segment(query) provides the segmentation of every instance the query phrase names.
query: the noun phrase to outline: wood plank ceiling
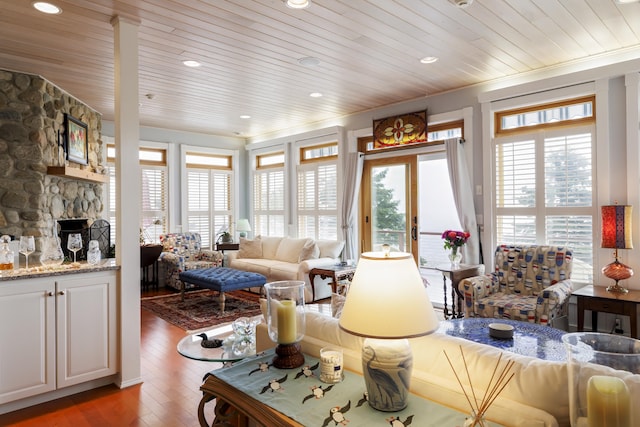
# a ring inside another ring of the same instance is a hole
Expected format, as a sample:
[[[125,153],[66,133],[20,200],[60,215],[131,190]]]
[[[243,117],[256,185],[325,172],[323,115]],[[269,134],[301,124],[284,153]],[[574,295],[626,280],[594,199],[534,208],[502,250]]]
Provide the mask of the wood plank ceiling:
[[[140,125],[232,136],[252,137],[476,84],[608,53],[640,49],[640,3],[620,4],[613,0],[477,0],[463,10],[447,0],[313,0],[309,8],[302,10],[288,9],[282,0],[51,0],[64,10],[60,15],[45,15],[33,9],[29,0],[0,0],[0,68],[39,74],[101,112],[105,120],[113,120],[114,104],[112,16],[119,15],[139,19]],[[300,65],[300,58],[315,57],[321,62],[315,66]],[[181,62],[190,58],[203,64],[197,68],[186,68]],[[421,57],[438,56],[438,63],[420,64]],[[311,92],[322,92],[322,98],[309,97]]]

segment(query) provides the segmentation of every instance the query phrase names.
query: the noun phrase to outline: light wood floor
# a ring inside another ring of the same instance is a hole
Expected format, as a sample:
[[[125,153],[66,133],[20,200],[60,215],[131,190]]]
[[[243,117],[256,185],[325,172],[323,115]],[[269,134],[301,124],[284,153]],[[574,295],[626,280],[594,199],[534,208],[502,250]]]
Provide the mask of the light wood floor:
[[[217,363],[196,361],[182,357],[176,352],[176,344],[184,336],[185,332],[145,310],[141,310],[141,366],[143,383],[121,390],[114,386],[107,386],[0,416],[0,426],[43,427],[81,427],[85,426],[108,427],[132,426],[167,427],[195,427],[199,425],[197,417],[197,408],[201,395],[199,388],[205,373],[222,365]],[[208,420],[212,419],[213,403],[209,403]]]

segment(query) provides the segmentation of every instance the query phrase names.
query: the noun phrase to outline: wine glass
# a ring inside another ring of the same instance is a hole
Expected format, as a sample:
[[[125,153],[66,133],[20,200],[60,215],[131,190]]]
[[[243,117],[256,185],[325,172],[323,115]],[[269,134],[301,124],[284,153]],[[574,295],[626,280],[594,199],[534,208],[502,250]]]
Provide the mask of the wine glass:
[[[28,261],[29,255],[35,251],[35,242],[33,236],[21,236],[19,246],[19,252],[25,256],[25,268],[28,269]]]
[[[69,234],[68,236],[67,247],[68,250],[73,252],[74,256],[74,261],[72,262],[76,263],[76,252],[82,249],[82,241],[81,234],[79,233],[75,233],[73,234]]]

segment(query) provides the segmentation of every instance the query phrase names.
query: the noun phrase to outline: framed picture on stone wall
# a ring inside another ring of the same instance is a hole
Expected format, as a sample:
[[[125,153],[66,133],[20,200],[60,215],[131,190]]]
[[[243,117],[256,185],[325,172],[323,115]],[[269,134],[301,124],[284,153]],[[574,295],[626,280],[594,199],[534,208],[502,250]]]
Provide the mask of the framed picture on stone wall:
[[[86,124],[68,114],[65,114],[66,142],[66,154],[67,160],[85,165],[88,164],[88,129]]]

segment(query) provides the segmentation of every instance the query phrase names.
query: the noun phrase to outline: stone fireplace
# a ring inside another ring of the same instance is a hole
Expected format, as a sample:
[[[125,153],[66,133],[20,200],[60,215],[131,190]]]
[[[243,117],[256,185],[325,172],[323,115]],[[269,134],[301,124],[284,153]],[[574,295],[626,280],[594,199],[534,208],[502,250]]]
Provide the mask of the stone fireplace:
[[[0,70],[0,234],[7,234],[15,236],[34,235],[38,252],[42,243],[40,237],[52,235],[58,220],[85,219],[89,225],[101,216],[103,205],[105,174],[103,147],[101,139],[101,118],[100,114],[40,76],[4,70]],[[66,161],[64,151],[59,144],[65,133],[65,113],[87,124],[88,148],[88,165]],[[51,167],[58,167],[54,173]]]

